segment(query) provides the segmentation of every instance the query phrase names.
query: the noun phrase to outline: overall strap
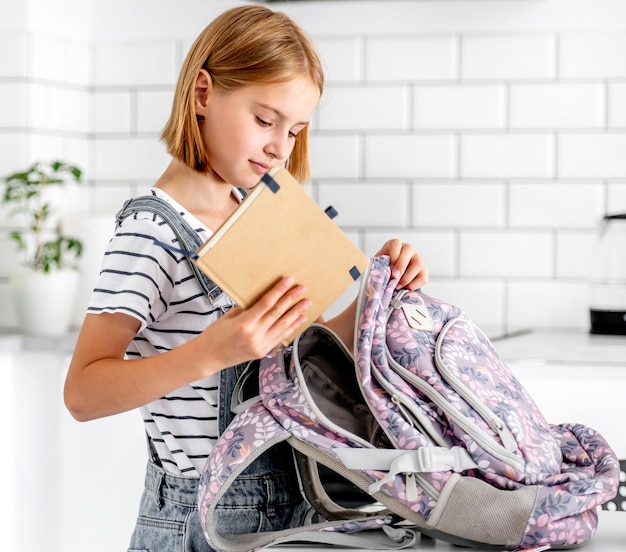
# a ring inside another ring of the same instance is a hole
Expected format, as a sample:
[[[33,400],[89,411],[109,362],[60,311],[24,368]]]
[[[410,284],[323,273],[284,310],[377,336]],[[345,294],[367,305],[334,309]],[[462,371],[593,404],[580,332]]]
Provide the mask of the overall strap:
[[[224,292],[200,270],[190,257],[203,243],[196,231],[186,222],[179,212],[166,201],[154,195],[148,195],[128,200],[116,215],[116,223],[118,227],[125,218],[140,211],[147,211],[159,215],[171,228],[177,237],[181,253],[186,253],[187,261],[202,289],[212,303]]]

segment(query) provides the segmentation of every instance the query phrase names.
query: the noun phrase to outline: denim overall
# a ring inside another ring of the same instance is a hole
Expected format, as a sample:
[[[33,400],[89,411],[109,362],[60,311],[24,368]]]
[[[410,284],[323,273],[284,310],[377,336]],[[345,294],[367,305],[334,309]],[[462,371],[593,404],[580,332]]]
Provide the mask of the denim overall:
[[[248,533],[258,531],[273,531],[301,524],[307,509],[299,491],[299,485],[294,469],[291,451],[286,443],[271,449],[251,465],[228,491],[218,507],[218,529],[225,533]],[[146,471],[145,484],[136,525],[128,551],[207,552],[212,550],[205,539],[200,525],[197,504],[197,489],[200,478],[171,475],[163,469],[152,445],[148,440],[149,458]],[[177,235],[182,252],[195,252],[202,244],[198,235],[167,202],[155,196],[143,196],[126,202],[116,216],[117,224],[129,215],[141,211],[148,211],[159,215],[167,222]],[[242,364],[221,371],[219,383],[218,425],[221,435],[235,416],[230,410],[231,398],[235,385],[247,364]],[[188,258],[189,263],[205,294],[213,301],[223,292]]]

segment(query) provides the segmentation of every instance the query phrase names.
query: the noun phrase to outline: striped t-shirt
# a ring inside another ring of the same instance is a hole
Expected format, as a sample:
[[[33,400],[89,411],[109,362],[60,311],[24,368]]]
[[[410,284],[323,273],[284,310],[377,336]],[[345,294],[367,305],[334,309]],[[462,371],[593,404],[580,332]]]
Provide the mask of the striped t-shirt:
[[[178,347],[200,333],[233,303],[224,293],[211,304],[202,291],[185,257],[156,244],[155,240],[178,247],[174,232],[160,217],[148,212],[140,212],[126,218],[113,236],[106,250],[100,275],[88,307],[88,313],[123,313],[138,319],[142,325],[127,351],[127,358],[148,357]],[[216,374],[182,387],[140,408],[145,426],[163,466],[170,473],[195,477],[199,476],[218,436],[217,412],[219,375]],[[212,232],[190,213],[161,190],[154,187],[150,192],[168,201],[198,233],[203,242]],[[239,200],[241,196],[234,190]]]

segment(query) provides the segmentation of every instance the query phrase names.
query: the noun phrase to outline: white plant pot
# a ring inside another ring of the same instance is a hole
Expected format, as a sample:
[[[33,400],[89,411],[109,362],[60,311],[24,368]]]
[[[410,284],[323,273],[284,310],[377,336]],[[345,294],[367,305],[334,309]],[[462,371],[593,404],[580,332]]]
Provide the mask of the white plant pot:
[[[24,270],[17,271],[10,275],[9,281],[11,286],[17,318],[21,330],[26,334],[42,336],[61,336],[67,333],[70,328],[79,276],[78,271],[66,269],[53,271],[46,273]]]

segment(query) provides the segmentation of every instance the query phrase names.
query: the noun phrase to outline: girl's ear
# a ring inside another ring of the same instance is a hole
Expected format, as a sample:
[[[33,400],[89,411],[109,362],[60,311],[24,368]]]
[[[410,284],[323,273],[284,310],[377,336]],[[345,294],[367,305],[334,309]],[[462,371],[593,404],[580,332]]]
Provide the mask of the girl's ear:
[[[210,95],[213,89],[213,85],[211,77],[205,69],[201,69],[199,72],[196,80],[194,93],[196,114],[199,115],[203,115],[208,103]]]

